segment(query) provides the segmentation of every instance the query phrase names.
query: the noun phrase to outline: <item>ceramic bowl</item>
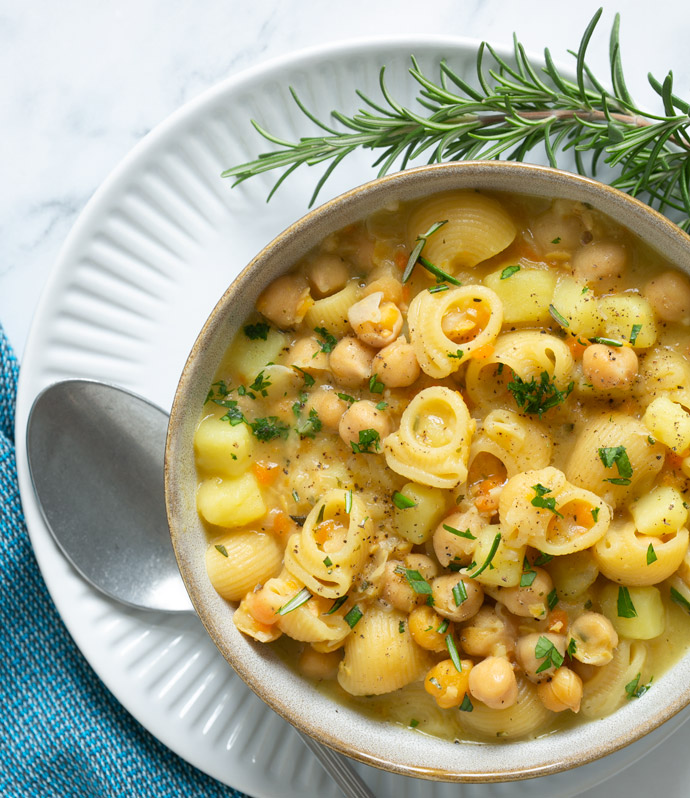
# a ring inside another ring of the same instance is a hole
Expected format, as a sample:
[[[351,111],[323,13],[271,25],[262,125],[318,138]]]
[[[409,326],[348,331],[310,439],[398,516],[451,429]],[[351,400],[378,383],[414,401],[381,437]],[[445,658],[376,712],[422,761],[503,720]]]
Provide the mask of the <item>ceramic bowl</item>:
[[[648,733],[690,703],[690,654],[654,684],[652,701],[630,701],[612,716],[530,741],[489,744],[455,744],[373,720],[321,694],[266,646],[245,638],[232,622],[233,607],[214,592],[205,570],[206,537],[195,508],[196,475],[192,439],[208,389],[225,349],[262,290],[276,277],[286,271],[325,236],[394,201],[408,201],[441,191],[472,188],[584,201],[631,230],[676,265],[690,272],[690,238],[671,222],[642,203],[595,181],[544,167],[495,162],[464,162],[422,167],[375,180],[324,204],[295,223],[264,248],[227,289],[199,334],[180,379],[171,414],[166,455],[166,492],[170,529],[179,567],[194,605],[213,642],[236,672],[269,706],[295,726],[325,744],[362,762],[404,775],[449,781],[506,781],[548,774],[584,764],[614,751]]]

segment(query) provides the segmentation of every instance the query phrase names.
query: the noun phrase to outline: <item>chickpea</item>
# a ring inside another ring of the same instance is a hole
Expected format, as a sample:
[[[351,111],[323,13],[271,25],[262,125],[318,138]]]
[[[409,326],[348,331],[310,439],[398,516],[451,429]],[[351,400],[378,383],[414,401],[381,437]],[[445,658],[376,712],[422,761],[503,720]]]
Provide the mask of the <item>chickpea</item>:
[[[307,677],[318,680],[331,680],[337,678],[338,668],[339,664],[342,658],[342,650],[336,650],[329,652],[319,652],[310,646],[307,646],[300,656],[298,666],[301,672]]]
[[[383,292],[377,291],[352,305],[348,311],[348,319],[357,337],[367,345],[377,348],[381,348],[393,342],[400,334],[403,324],[403,318],[400,309],[392,302],[383,300]]]
[[[566,645],[566,639],[565,635],[550,633],[541,634],[537,633],[529,633],[519,638],[516,647],[516,658],[519,665],[529,680],[538,684],[552,677],[557,668],[550,654],[537,658],[536,650],[540,643],[540,639],[545,638],[555,648],[562,659],[565,655]],[[552,662],[549,666],[541,670],[547,662]]]
[[[424,685],[426,692],[433,696],[438,706],[444,709],[456,707],[461,705],[466,695],[473,668],[472,660],[465,659],[460,661],[462,670],[458,671],[451,659],[446,659],[433,666],[428,672],[425,678]]]
[[[404,572],[405,566],[399,561],[391,561],[387,562],[383,572],[381,598],[400,611],[410,614],[418,605],[423,603],[426,599],[426,595],[416,593],[412,587]]]
[[[322,385],[311,392],[305,406],[305,414],[309,414],[312,409],[316,411],[319,419],[326,428],[337,430],[341,419],[344,413],[347,409],[347,403],[338,397],[337,393],[330,385]]]
[[[663,321],[680,322],[690,325],[690,281],[685,276],[675,272],[667,271],[647,283],[644,289],[644,294],[652,306],[658,318]]]
[[[513,666],[505,657],[490,656],[473,667],[469,675],[469,689],[472,697],[482,702],[492,709],[502,709],[510,707],[516,703],[518,695],[518,685]]]
[[[437,652],[442,652],[447,650],[445,639],[447,633],[453,634],[452,624],[435,612],[432,607],[425,604],[414,608],[408,618],[409,631],[416,644],[427,650]],[[443,623],[448,624],[444,631],[439,632],[439,628],[443,629]]]
[[[579,244],[585,231],[585,227],[580,217],[574,214],[567,208],[556,201],[553,207],[543,213],[536,219],[531,228],[532,235],[536,245],[545,253],[563,249],[567,250],[573,248]]]
[[[383,300],[399,305],[402,301],[403,295],[403,287],[401,281],[392,275],[388,274],[382,274],[371,281],[364,289],[364,295],[367,296],[373,293],[381,292],[383,296]]]
[[[583,690],[583,683],[580,677],[573,671],[566,667],[559,667],[551,679],[542,683],[537,686],[537,695],[547,709],[554,712],[559,712],[569,709],[576,713],[579,711]]]
[[[592,344],[585,349],[582,359],[582,365],[585,378],[590,382],[595,389],[606,390],[617,388],[624,389],[631,387],[637,374],[638,368],[638,359],[634,350],[630,347],[611,347],[601,344]]]
[[[307,278],[312,290],[312,294],[318,298],[322,298],[331,295],[344,288],[349,278],[349,268],[344,259],[334,254],[326,253],[319,253],[306,269]]]
[[[273,281],[262,293],[259,297],[256,304],[257,310],[279,328],[291,328],[300,323],[313,303],[307,281],[303,276],[296,274],[282,276]]]
[[[380,350],[375,356],[372,363],[372,373],[376,373],[381,382],[388,387],[406,387],[411,385],[419,378],[421,371],[413,347],[404,337],[400,337]]]
[[[435,561],[430,557],[424,554],[411,552],[404,557],[404,562],[405,568],[418,571],[423,578],[429,582],[438,575],[439,568]]]
[[[624,246],[616,242],[596,241],[585,245],[576,250],[572,259],[573,274],[576,278],[588,283],[608,288],[612,285],[616,278],[620,277],[625,269],[627,262],[627,252]]]
[[[461,532],[468,532],[476,538],[484,524],[474,507],[468,511],[454,513],[443,520],[434,532],[432,540],[435,555],[442,566],[447,567],[451,561],[464,566],[470,564],[476,540],[456,534],[448,530],[448,526]]]
[[[378,440],[370,446],[371,451],[380,452],[382,448],[382,441],[391,433],[391,422],[385,411],[377,409],[375,403],[369,400],[361,400],[351,405],[341,418],[339,425],[339,433],[344,442],[349,445],[353,443],[359,444],[361,431],[372,430],[379,434]]]
[[[435,610],[441,615],[453,621],[464,621],[475,615],[483,604],[484,595],[482,588],[475,580],[455,574],[447,574],[436,577],[432,582],[432,594]],[[467,598],[457,603],[452,590],[461,582]]]
[[[338,342],[331,352],[329,361],[331,370],[340,383],[348,387],[357,387],[367,382],[371,375],[371,368],[375,350],[353,336],[346,336]]]
[[[613,659],[613,651],[618,644],[618,636],[612,624],[606,616],[595,612],[585,612],[575,620],[569,629],[569,635],[575,643],[575,650],[573,656],[582,663],[597,666],[603,666]]]
[[[510,587],[511,588],[498,587],[488,591],[496,600],[501,602],[509,612],[520,617],[529,617],[537,619],[545,618],[548,611],[548,596],[553,589],[553,582],[549,574],[543,568],[533,567],[533,571],[537,573],[530,585]]]
[[[460,632],[460,641],[464,651],[470,655],[479,657],[502,656],[513,654],[515,646],[512,625],[499,615],[494,607],[485,605],[477,613],[468,624],[464,625]]]
[[[328,356],[322,350],[317,340],[313,337],[306,336],[298,339],[292,344],[288,353],[288,363],[309,372],[328,370],[329,364]]]

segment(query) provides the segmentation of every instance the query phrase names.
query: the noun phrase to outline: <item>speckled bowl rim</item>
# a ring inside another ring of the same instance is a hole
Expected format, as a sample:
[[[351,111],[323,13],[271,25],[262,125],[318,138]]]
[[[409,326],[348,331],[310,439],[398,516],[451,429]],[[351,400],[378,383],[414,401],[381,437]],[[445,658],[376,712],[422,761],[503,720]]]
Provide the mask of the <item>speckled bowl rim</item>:
[[[594,761],[643,737],[690,704],[690,653],[654,683],[651,700],[629,702],[611,716],[533,740],[494,744],[452,743],[369,718],[324,696],[283,662],[270,648],[246,639],[232,624],[232,607],[214,592],[205,570],[205,533],[197,517],[195,504],[196,476],[193,454],[193,435],[211,379],[231,338],[265,286],[294,263],[326,235],[394,201],[407,201],[437,192],[465,188],[585,201],[631,230],[672,263],[690,274],[690,238],[668,219],[641,202],[595,180],[545,167],[518,163],[477,161],[442,164],[414,168],[372,181],[343,194],[308,213],[271,241],[243,270],[224,293],[201,330],[183,370],[172,406],[166,446],[165,471],[166,504],[172,540],[180,570],[193,604],[214,644],[247,685],[284,719],[326,745],[364,763],[401,775],[451,782],[489,782],[517,780],[556,773]]]

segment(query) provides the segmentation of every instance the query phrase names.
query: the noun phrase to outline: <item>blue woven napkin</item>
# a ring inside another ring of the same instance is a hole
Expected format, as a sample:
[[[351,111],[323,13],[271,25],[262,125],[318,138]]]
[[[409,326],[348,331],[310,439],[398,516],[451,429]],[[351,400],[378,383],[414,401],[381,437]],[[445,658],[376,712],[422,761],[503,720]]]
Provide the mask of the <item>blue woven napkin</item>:
[[[81,798],[166,797],[243,798],[243,794],[222,785],[181,760],[137,723],[108,691],[80,653],[62,623],[38,570],[22,515],[17,482],[14,444],[14,413],[18,364],[0,325],[0,746],[0,797],[5,798]]]

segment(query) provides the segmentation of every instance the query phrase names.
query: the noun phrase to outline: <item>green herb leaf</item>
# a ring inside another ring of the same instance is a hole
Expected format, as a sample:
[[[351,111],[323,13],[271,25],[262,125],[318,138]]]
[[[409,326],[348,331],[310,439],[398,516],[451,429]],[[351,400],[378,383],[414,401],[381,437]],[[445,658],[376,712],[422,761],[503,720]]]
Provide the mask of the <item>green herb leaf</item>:
[[[563,519],[563,516],[560,512],[556,510],[556,501],[555,497],[546,497],[546,494],[551,493],[551,489],[547,488],[539,483],[531,487],[535,491],[536,495],[531,501],[531,504],[536,507],[548,510],[558,517]]]
[[[484,563],[473,573],[468,574],[468,578],[475,578],[490,566],[492,560],[495,555],[501,540],[501,534],[497,533],[494,538],[490,550]]]
[[[547,371],[541,373],[538,383],[533,377],[528,380],[524,380],[515,374],[513,380],[507,384],[507,388],[512,394],[517,405],[529,414],[536,414],[539,418],[550,409],[564,402],[574,387],[574,382],[569,383],[565,391],[559,390],[549,376]]]
[[[269,329],[270,331],[270,325],[263,322],[260,322],[244,326],[243,330],[246,337],[252,340],[267,340]]]
[[[266,442],[278,438],[286,439],[291,428],[275,416],[269,416],[269,417],[257,419],[249,424],[255,437],[259,440]]]
[[[509,278],[513,275],[521,270],[520,265],[512,265],[503,269],[500,276],[500,280],[504,280]]]
[[[333,564],[330,558],[331,557],[326,556],[323,561],[324,565],[328,568],[330,568],[332,565]]]
[[[672,587],[670,589],[670,596],[673,601],[689,613],[690,613],[690,603],[676,588]]]
[[[331,607],[325,614],[328,615],[334,614],[348,599],[348,595],[346,594],[336,599]]]
[[[359,442],[357,443],[351,441],[351,446],[353,453],[361,454],[362,453],[374,453],[380,450],[380,437],[379,432],[373,429],[365,429],[359,431]]]
[[[266,389],[272,384],[269,380],[264,378],[264,371],[262,370],[256,377],[253,383],[248,387],[251,389],[260,393],[265,397],[267,393]]]
[[[229,555],[226,548],[223,544],[215,544],[215,549],[223,556],[227,558],[229,557]]]
[[[631,332],[629,339],[630,344],[633,345],[636,343],[639,334],[642,328],[642,324],[633,324]]]
[[[356,604],[352,609],[347,612],[343,619],[349,624],[350,628],[354,628],[355,626],[363,616],[363,614],[359,607]]]
[[[353,494],[352,490],[347,490],[345,497],[345,513],[350,514],[352,510],[353,498]]]
[[[452,593],[454,600],[456,606],[459,606],[466,601],[468,597],[464,583],[461,579],[452,589]]]
[[[569,328],[569,321],[557,310],[553,304],[550,304],[548,308],[549,313],[552,317],[561,327],[565,328]]]
[[[312,387],[315,383],[315,378],[309,373],[303,369],[296,365],[292,365],[292,368],[298,372],[303,376],[304,382],[305,387]]]
[[[404,576],[405,576],[410,586],[416,594],[425,595],[432,595],[432,590],[431,586],[417,570],[404,568],[405,567],[396,567],[395,572]]]
[[[343,393],[337,393],[338,398],[350,404],[355,403],[357,400],[353,397],[347,394]]]
[[[523,569],[520,581],[520,587],[528,587],[532,585],[537,576],[537,572],[532,567],[526,557],[523,560]]]
[[[412,499],[408,497],[401,492],[395,491],[392,496],[393,502],[397,508],[402,510],[411,508],[417,506],[417,503]]]
[[[474,708],[471,701],[468,693],[465,693],[463,700],[459,707],[459,710],[465,712],[472,712]]]
[[[415,247],[413,248],[402,276],[402,282],[405,283],[410,277],[428,238],[438,231],[443,225],[447,223],[447,219],[435,223],[428,229],[426,233],[417,237]]]
[[[445,637],[446,646],[453,664],[458,672],[462,672],[462,666],[458,650],[453,636],[449,632]]]
[[[277,614],[283,616],[293,611],[309,601],[312,597],[312,595],[308,589],[304,587],[285,604],[278,609]]]
[[[557,669],[564,663],[564,657],[555,646],[551,640],[543,636],[540,636],[535,647],[535,658],[544,660],[536,670],[536,673],[540,673],[552,667]]]
[[[600,507],[596,507],[591,509],[591,514],[595,523],[598,521],[599,511],[600,513]]]
[[[553,588],[547,596],[547,603],[549,610],[553,610],[558,603],[559,600],[556,588]]]
[[[614,339],[607,338],[601,337],[594,337],[587,340],[591,343],[596,343],[612,347],[622,347],[623,343]]]
[[[649,683],[645,685],[639,685],[641,673],[638,673],[636,677],[625,685],[625,691],[628,699],[638,698],[645,694],[651,687],[653,679],[650,679]]]
[[[610,468],[615,464],[617,468],[619,477],[610,478],[603,480],[615,485],[630,485],[633,472],[625,446],[599,448],[598,452],[602,463],[606,468]]]
[[[317,412],[315,408],[311,408],[308,417],[305,419],[300,421],[296,426],[296,430],[300,436],[300,438],[314,438],[318,432],[322,429],[322,423],[318,416]]]
[[[625,618],[632,618],[637,617],[637,612],[630,596],[628,588],[625,586],[619,586],[617,602],[617,611],[618,617]]]
[[[232,427],[247,421],[246,420],[236,400],[224,400],[214,399],[213,402],[227,409],[227,413],[220,418],[221,421],[228,421]]]
[[[541,566],[551,561],[554,555],[547,554],[540,551],[538,555],[534,562],[534,566]]]
[[[385,386],[382,382],[378,380],[378,374],[373,374],[369,381],[369,389],[371,393],[383,393]]]
[[[438,285],[432,286],[427,289],[429,293],[433,294],[449,290],[449,285],[445,283],[442,283]]]
[[[381,401],[375,405],[376,409],[381,411],[385,409],[388,405],[388,403],[384,401]]]
[[[652,543],[650,543],[647,550],[646,559],[647,565],[650,565],[658,559],[656,554]]]
[[[469,528],[464,531],[455,528],[447,524],[443,524],[443,528],[447,531],[459,537],[465,538],[471,540],[476,540],[476,536],[472,534]]]
[[[575,639],[571,637],[568,644],[566,652],[569,658],[574,658],[577,648],[577,644]]]
[[[326,328],[322,327],[314,328],[314,330],[321,339],[318,343],[322,352],[329,353],[334,349],[338,342],[336,337],[329,332]]]
[[[445,634],[447,631],[449,626],[449,622],[448,619],[444,619],[437,629],[437,633],[441,634]]]
[[[456,353],[449,353],[446,355],[450,358],[456,358],[459,360],[463,359],[464,354],[463,350],[457,348]]]

